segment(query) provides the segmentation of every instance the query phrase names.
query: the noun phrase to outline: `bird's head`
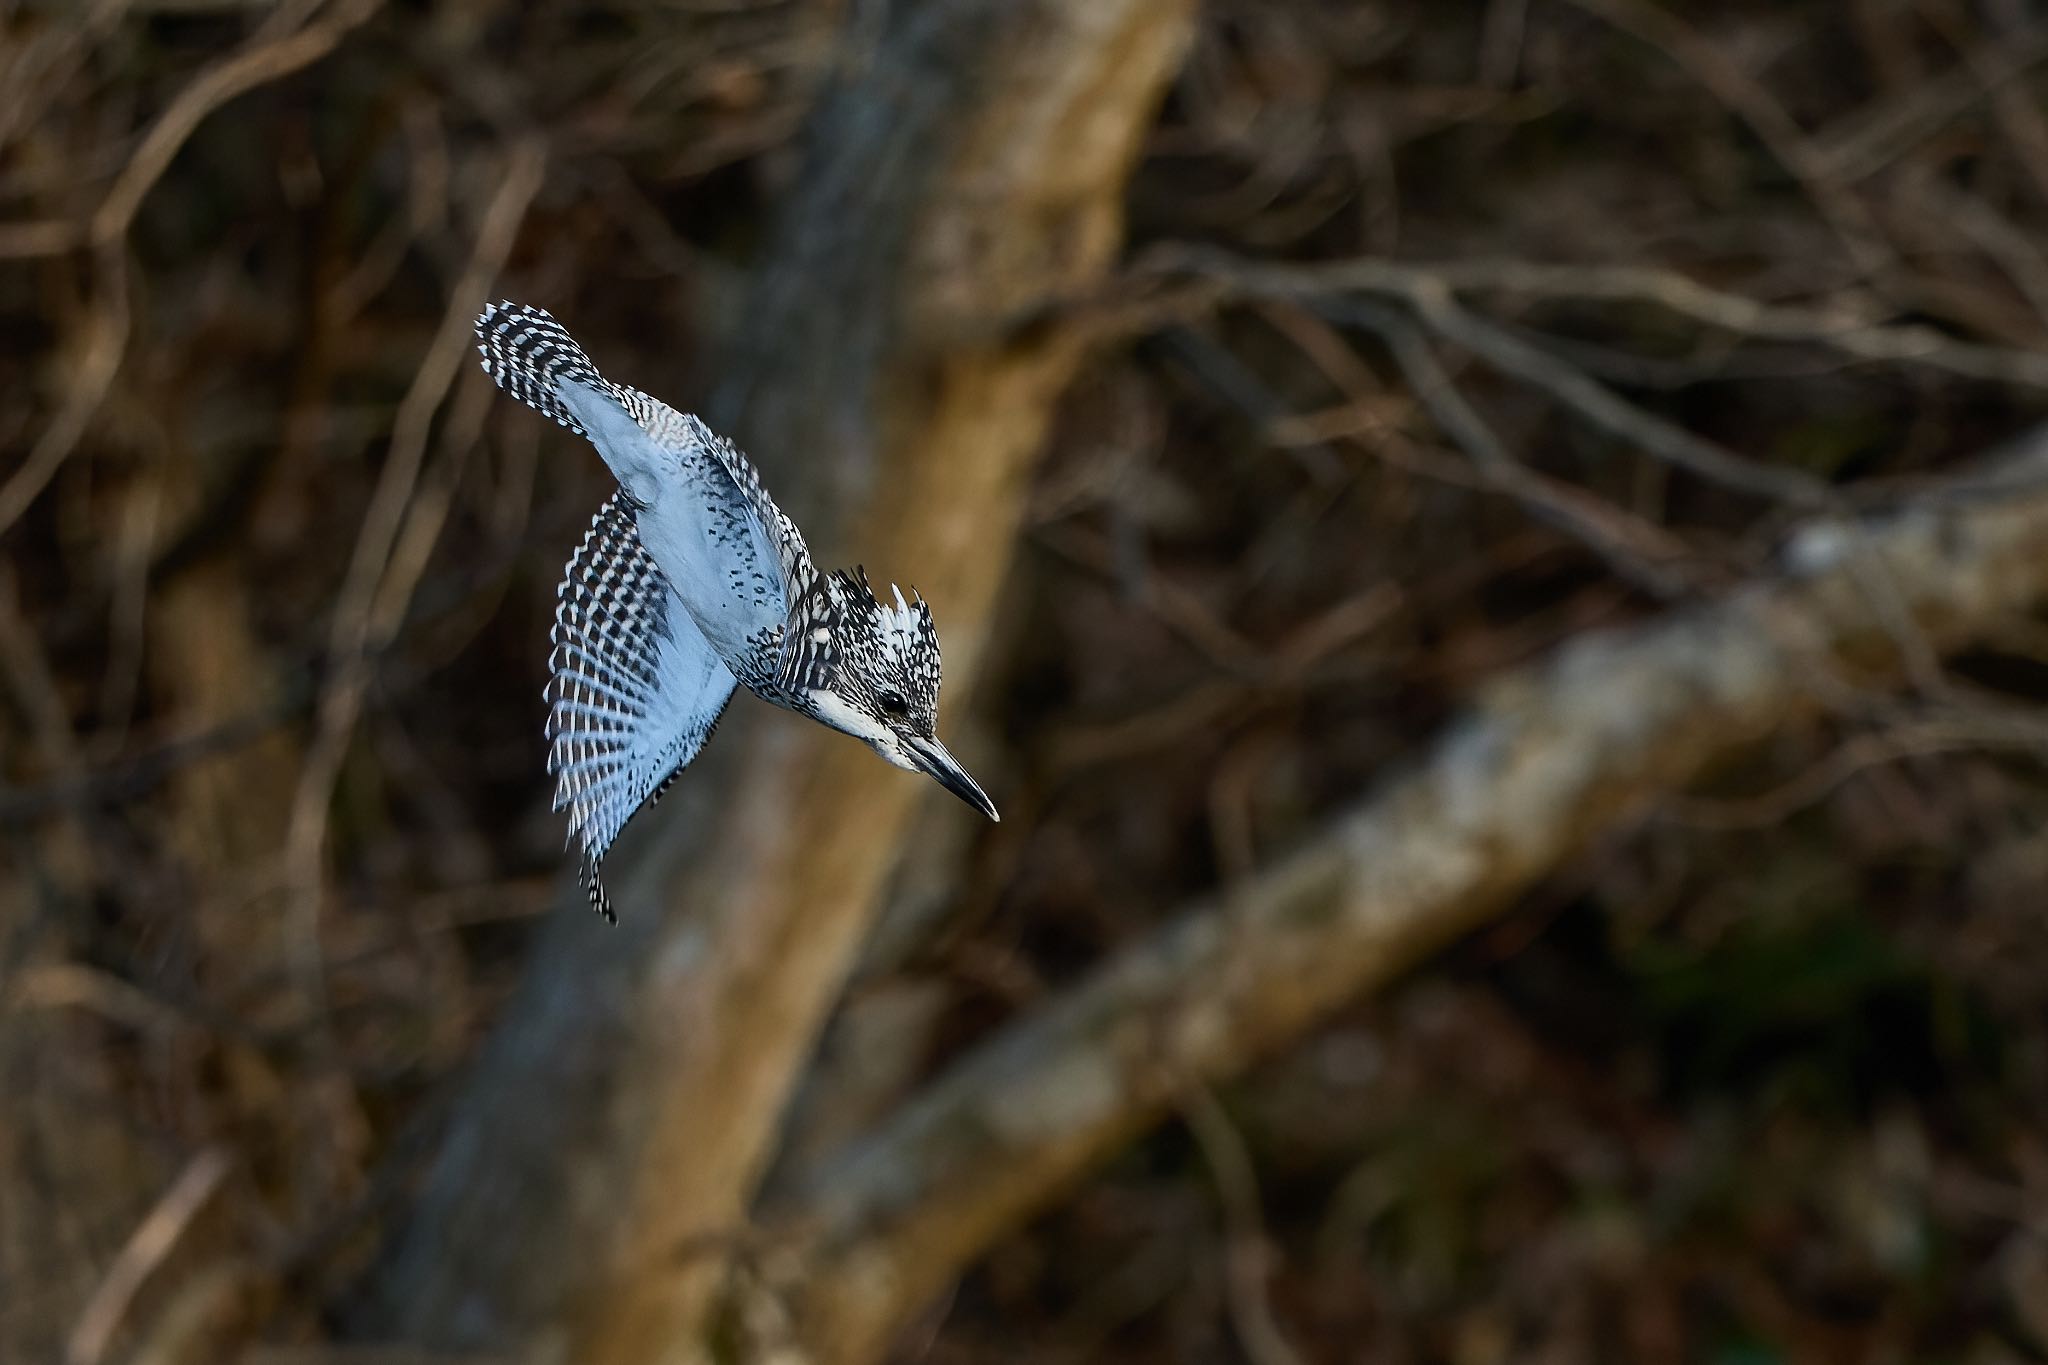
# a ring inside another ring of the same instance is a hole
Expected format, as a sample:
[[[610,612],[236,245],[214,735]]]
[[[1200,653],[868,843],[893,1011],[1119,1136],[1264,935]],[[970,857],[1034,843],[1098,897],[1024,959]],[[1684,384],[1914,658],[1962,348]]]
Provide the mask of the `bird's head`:
[[[941,651],[929,607],[914,591],[907,603],[899,589],[892,588],[893,603],[882,602],[870,588],[863,569],[824,574],[797,605],[786,646],[783,673],[787,684],[806,697],[819,721],[868,743],[881,757],[899,767],[925,773],[992,820],[1000,820],[992,801],[936,737],[936,715],[941,676]]]

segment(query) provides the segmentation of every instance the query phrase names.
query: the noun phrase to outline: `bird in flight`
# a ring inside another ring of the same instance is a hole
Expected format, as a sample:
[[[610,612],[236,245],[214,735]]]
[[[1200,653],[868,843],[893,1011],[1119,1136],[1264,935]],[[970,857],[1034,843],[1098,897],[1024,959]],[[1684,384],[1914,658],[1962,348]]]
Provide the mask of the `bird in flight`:
[[[927,774],[994,821],[995,805],[934,734],[942,655],[928,604],[893,588],[888,603],[873,593],[862,568],[818,573],[798,529],[770,498],[750,460],[696,417],[603,377],[563,327],[543,309],[501,301],[485,308],[475,323],[483,367],[501,389],[593,443],[620,486],[599,509],[558,586],[547,699],[548,770],[555,781],[554,807],[567,810],[571,837],[581,841],[583,883],[593,909],[617,922],[600,874],[606,853],[632,815],[655,800],[704,747],[736,686],[863,741],[893,765]]]

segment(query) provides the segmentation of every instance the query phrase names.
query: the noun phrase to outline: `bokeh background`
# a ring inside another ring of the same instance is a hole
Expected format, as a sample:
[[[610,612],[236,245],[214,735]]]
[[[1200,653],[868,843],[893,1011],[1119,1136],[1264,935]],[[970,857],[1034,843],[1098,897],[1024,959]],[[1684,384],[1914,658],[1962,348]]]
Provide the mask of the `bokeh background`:
[[[589,449],[493,394],[446,321],[478,289],[552,307],[613,375],[684,406],[713,401],[779,217],[803,188],[807,117],[920,7],[841,1],[15,0],[0,16],[0,1361],[441,1360],[346,1343],[465,1074],[557,919],[589,936],[548,800],[539,700],[555,581],[609,481]],[[1491,328],[1653,416],[1811,488],[1897,497],[2030,430],[2048,407],[2048,25],[2024,1],[1201,0],[1119,195],[1127,234],[1097,290],[1022,325],[1091,330],[1018,506],[1015,552],[985,621],[939,623],[982,638],[978,677],[948,687],[945,724],[1005,813],[992,828],[937,800],[917,806],[822,1056],[878,1059],[856,1112],[876,1112],[1189,908],[1246,883],[1417,757],[1490,683],[1592,631],[1639,629],[1772,573],[1797,501],[1691,473],[1410,317],[1417,269],[1476,266],[1464,303]],[[2017,615],[1906,675],[1884,669],[1600,830],[1480,929],[1211,1089],[1003,1235],[889,1347],[896,1360],[1988,1362],[2048,1360],[2048,794],[2031,709],[2048,691],[2045,623]],[[1806,330],[1659,303],[1674,276],[1803,313]],[[1433,371],[1533,480],[1502,479],[1415,366]],[[1221,261],[1299,271],[1284,288],[1220,287]],[[1338,288],[1323,265],[1394,263],[1379,287]],[[1909,341],[1882,355],[1828,340],[1830,328]],[[773,486],[813,452],[756,449]],[[834,1127],[792,1122],[781,1161]]]

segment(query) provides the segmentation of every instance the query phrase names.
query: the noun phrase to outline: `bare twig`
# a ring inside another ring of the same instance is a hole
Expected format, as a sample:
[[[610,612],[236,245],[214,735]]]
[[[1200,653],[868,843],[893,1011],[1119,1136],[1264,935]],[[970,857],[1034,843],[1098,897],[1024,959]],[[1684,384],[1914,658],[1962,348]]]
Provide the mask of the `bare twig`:
[[[1558,529],[1599,554],[1619,576],[1659,598],[1670,599],[1686,591],[1686,578],[1674,566],[1683,563],[1685,550],[1675,537],[1587,494],[1544,477],[1521,464],[1474,406],[1464,397],[1415,327],[1394,311],[1363,302],[1345,310],[1342,317],[1380,333],[1417,396],[1449,438],[1466,451],[1489,484],[1519,501],[1539,520]]]
[[[1342,287],[1371,288],[1405,302],[1430,330],[1476,354],[1504,372],[1540,388],[1569,409],[1664,461],[1716,483],[1798,507],[1813,509],[1827,504],[1825,487],[1807,476],[1759,465],[1630,404],[1580,370],[1466,310],[1456,301],[1451,282],[1426,270],[1384,262],[1356,263],[1342,276]],[[1218,275],[1246,291],[1305,298],[1339,319],[1354,315],[1349,299],[1331,296],[1332,278],[1241,262],[1212,251],[1198,249],[1173,253],[1183,263]],[[1369,311],[1355,315],[1363,325],[1384,324],[1385,314]]]
[[[98,695],[102,734],[95,743],[102,753],[119,749],[132,716],[142,671],[147,618],[149,565],[153,557],[163,501],[163,479],[144,474],[125,491],[120,524],[108,556],[108,572],[114,583],[109,605],[109,655]]]
[[[1746,124],[1801,187],[1859,268],[1870,274],[1887,262],[1893,253],[1873,216],[1845,183],[1832,176],[1813,141],[1767,87],[1747,73],[1716,44],[1673,11],[1645,0],[1568,0],[1572,4],[1662,52]]]
[[[1620,508],[1541,474],[1518,461],[1475,406],[1461,392],[1416,327],[1398,308],[1363,299],[1348,301],[1342,320],[1365,326],[1379,335],[1399,364],[1411,390],[1448,438],[1465,450],[1487,487],[1519,501],[1534,518],[1581,542],[1610,563],[1618,575],[1657,597],[1670,599],[1684,589],[1684,576],[1673,567],[1690,556],[1680,539]],[[1305,350],[1360,411],[1366,411],[1378,393],[1370,374],[1330,324],[1313,312],[1270,303],[1266,306],[1275,325]],[[1382,452],[1396,433],[1369,430],[1368,447]]]
[[[1342,292],[1382,295],[1410,301],[1423,292],[1494,293],[1545,301],[1618,303],[1660,308],[1745,339],[1821,346],[1862,362],[1916,366],[1986,382],[2048,391],[2048,353],[1960,342],[1928,326],[1872,322],[1864,305],[1829,308],[1772,304],[1703,284],[1675,270],[1649,266],[1533,262],[1508,258],[1407,262],[1372,257],[1308,264],[1266,265],[1185,246],[1161,246],[1147,253],[1138,266],[1143,273],[1188,269],[1213,281],[1210,291],[1156,295],[1165,301],[1134,313],[1125,301],[1105,305],[1111,318],[1132,318],[1143,328],[1164,314],[1183,317],[1237,293],[1305,299]]]
[[[143,1032],[177,1028],[186,1022],[174,1009],[130,983],[97,968],[69,961],[24,967],[11,975],[0,999],[0,1014],[74,1008],[85,1010],[102,1019]]]
[[[153,1209],[134,1230],[81,1313],[66,1346],[66,1365],[98,1365],[136,1293],[159,1265],[232,1168],[228,1151],[218,1147],[205,1149],[193,1157]]]
[[[207,70],[182,90],[147,132],[91,220],[80,229],[61,223],[0,223],[0,258],[53,255],[82,244],[95,248],[100,297],[87,344],[67,382],[65,403],[22,467],[0,487],[0,535],[18,519],[73,452],[99,408],[120,365],[129,329],[125,256],[121,242],[139,206],[187,139],[208,114],[242,93],[300,69],[324,56],[381,4],[382,0],[339,0],[330,14],[286,37],[276,38],[267,22],[243,50]]]
[[[104,247],[124,236],[142,202],[189,137],[206,117],[241,94],[299,70],[332,52],[346,34],[366,20],[382,4],[382,0],[338,0],[332,9],[318,20],[282,37],[274,33],[275,23],[265,23],[241,50],[208,68],[186,86],[153,123],[89,221],[81,227],[52,223],[0,224],[0,256],[50,255],[80,244]]]
[[[1256,1365],[1303,1365],[1303,1359],[1284,1335],[1273,1315],[1266,1289],[1271,1249],[1264,1228],[1256,1170],[1241,1134],[1210,1090],[1197,1081],[1186,1085],[1180,1104],[1181,1113],[1202,1152],[1218,1190],[1226,1224],[1226,1291],[1231,1319],[1246,1355]]]
[[[1867,178],[1988,96],[1995,96],[2048,57],[2048,25],[2035,25],[2018,32],[2001,35],[1968,52],[1954,68],[1917,83],[1901,97],[1863,109],[1812,138],[1813,171],[1829,182],[1848,184]]]
[[[109,246],[96,253],[96,303],[84,322],[85,338],[66,375],[64,401],[55,419],[39,438],[21,467],[0,486],[0,536],[4,534],[23,514],[75,450],[103,402],[120,365],[130,326],[125,255],[118,246]]]
[[[90,0],[69,22],[26,35],[26,40],[12,40],[0,52],[0,147],[6,147],[47,110],[52,96],[70,80],[86,61],[95,42],[130,8],[133,0]],[[0,7],[0,22],[11,17],[6,7]],[[0,244],[0,258],[10,254]]]
[[[10,565],[0,561],[0,679],[30,725],[29,742],[45,766],[67,777],[79,766],[79,747],[72,717],[40,639],[19,602],[17,579]]]
[[[482,216],[471,255],[453,289],[439,329],[394,419],[390,444],[331,621],[329,651],[332,672],[322,692],[315,719],[315,737],[304,762],[292,805],[285,855],[296,943],[305,985],[319,999],[318,917],[327,810],[369,680],[369,650],[394,627],[401,611],[396,603],[377,613],[379,587],[393,571],[392,559],[426,452],[432,419],[469,356],[471,321],[482,306],[489,283],[498,274],[541,179],[545,156],[538,142],[521,142],[508,152],[504,172]],[[416,583],[420,554],[412,553],[400,575]]]
[[[237,1358],[235,1365],[530,1365],[525,1357],[507,1353],[450,1352],[400,1345],[315,1344],[311,1345],[259,1345],[250,1347]]]
[[[1312,281],[1328,289],[1335,279],[1354,288],[1377,290],[1403,301],[1430,330],[1535,388],[1580,417],[1666,463],[1718,484],[1767,498],[1809,513],[1836,512],[1851,562],[1893,630],[1922,690],[1939,691],[1939,670],[1908,616],[1898,610],[1882,564],[1863,553],[1846,497],[1812,476],[1751,461],[1637,406],[1575,366],[1463,308],[1449,274],[1382,261],[1365,261],[1304,271],[1245,263],[1202,248],[1177,248],[1160,254],[1253,293],[1271,292],[1312,299],[1325,313],[1384,331],[1393,342],[1400,339],[1399,320],[1368,300],[1325,296]],[[1499,469],[1505,453],[1475,413],[1411,346],[1405,363],[1414,373],[1419,396],[1435,398],[1440,421],[1486,465]],[[1735,299],[1666,282],[1671,297],[1731,318],[1743,311]],[[1577,531],[1587,527],[1583,514],[1567,522]]]
[[[2037,756],[2048,755],[2048,729],[2028,718],[1981,715],[1966,711],[1893,724],[1880,731],[1855,736],[1831,751],[1826,757],[1775,788],[1755,796],[1740,798],[1687,798],[1674,803],[1668,815],[1680,823],[1702,829],[1751,829],[1776,824],[1821,800],[1848,781],[1870,769],[1914,758],[1956,753],[2013,753]]]

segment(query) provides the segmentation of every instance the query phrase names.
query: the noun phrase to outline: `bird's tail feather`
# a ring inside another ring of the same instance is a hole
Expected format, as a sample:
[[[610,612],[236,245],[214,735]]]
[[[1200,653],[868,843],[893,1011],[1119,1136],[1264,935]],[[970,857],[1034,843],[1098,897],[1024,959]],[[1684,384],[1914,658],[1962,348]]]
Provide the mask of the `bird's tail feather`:
[[[591,909],[601,916],[608,924],[616,926],[618,922],[616,913],[602,880],[601,869],[603,859],[601,855],[593,858],[587,857],[580,862],[579,877]]]
[[[567,378],[595,388],[610,388],[580,346],[550,313],[540,308],[502,301],[488,305],[474,322],[483,367],[502,390],[580,435],[590,435],[562,401],[555,382]]]

